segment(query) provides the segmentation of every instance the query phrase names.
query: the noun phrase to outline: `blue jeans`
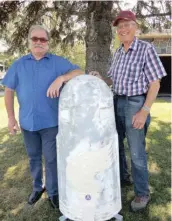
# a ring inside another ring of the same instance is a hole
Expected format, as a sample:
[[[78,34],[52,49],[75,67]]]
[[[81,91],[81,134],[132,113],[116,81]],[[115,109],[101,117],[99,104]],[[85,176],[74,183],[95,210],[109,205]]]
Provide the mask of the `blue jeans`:
[[[22,129],[22,133],[23,133],[26,150],[29,158],[30,165],[30,169],[33,180],[33,190],[36,191],[41,191],[43,186],[42,175],[42,153],[46,161],[45,162],[46,184],[46,189],[49,197],[58,194],[57,170],[57,166],[56,145],[56,136],[58,132],[58,127],[51,127],[53,128],[48,128],[37,131],[29,131]]]
[[[145,99],[144,94],[139,96],[133,96],[129,97],[125,96],[116,96],[114,99],[115,110],[116,120],[116,125],[119,138],[119,148],[120,168],[120,172],[121,180],[126,179],[129,175],[127,168],[126,155],[125,157],[124,140],[126,136],[130,152],[131,160],[131,168],[135,194],[138,196],[144,196],[149,195],[148,179],[147,158],[145,148],[146,144],[145,139],[148,127],[150,123],[150,115],[148,115],[145,125],[143,129],[137,129],[133,128],[132,123],[132,118],[142,107],[144,103]]]

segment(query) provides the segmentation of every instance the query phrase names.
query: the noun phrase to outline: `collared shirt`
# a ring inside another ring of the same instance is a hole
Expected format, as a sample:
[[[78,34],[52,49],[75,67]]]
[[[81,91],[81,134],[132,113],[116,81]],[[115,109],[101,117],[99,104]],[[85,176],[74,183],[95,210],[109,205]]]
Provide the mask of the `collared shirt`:
[[[31,131],[35,131],[46,128],[53,127],[58,125],[58,102],[59,98],[50,98],[46,96],[47,90],[51,84],[57,77],[62,75],[68,72],[80,68],[76,65],[73,65],[66,59],[62,57],[47,53],[41,60],[37,60],[30,54],[22,57],[18,60],[14,62],[7,72],[4,78],[2,83],[7,87],[16,91],[17,96],[20,108],[19,111],[19,118],[20,124],[23,129]]]
[[[114,55],[111,66],[109,70],[107,76],[112,78],[113,84],[113,89],[116,95],[123,95],[132,96],[139,95],[147,93],[149,84],[154,81],[161,78],[167,75],[164,68],[152,44],[134,38],[132,43],[127,52],[126,53],[122,45],[117,50]]]

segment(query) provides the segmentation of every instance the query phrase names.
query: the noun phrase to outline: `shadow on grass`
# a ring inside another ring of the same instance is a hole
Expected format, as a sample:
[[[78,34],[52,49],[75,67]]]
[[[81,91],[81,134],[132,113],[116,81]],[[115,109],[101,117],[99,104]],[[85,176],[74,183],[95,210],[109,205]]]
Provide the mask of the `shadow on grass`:
[[[28,163],[28,159],[25,150],[21,134],[12,137],[8,135],[7,127],[0,130],[0,183],[0,195],[3,200],[0,200],[0,220],[7,221],[45,221],[43,220],[54,221],[59,217],[59,213],[50,208],[46,199],[46,195],[44,194],[42,199],[32,208],[28,208],[26,205],[26,200],[31,190],[31,181]],[[133,213],[129,211],[129,205],[134,196],[133,191],[133,187],[122,188],[122,198],[123,208],[121,212],[125,221],[166,221],[171,220],[170,212],[170,202],[171,204],[170,191],[171,185],[170,181],[171,175],[170,171],[171,159],[171,147],[169,138],[171,134],[170,127],[170,123],[165,123],[153,117],[152,121],[158,122],[158,129],[152,125],[149,130],[147,138],[148,148],[148,159],[150,174],[150,181],[152,201],[145,211],[141,213]]]

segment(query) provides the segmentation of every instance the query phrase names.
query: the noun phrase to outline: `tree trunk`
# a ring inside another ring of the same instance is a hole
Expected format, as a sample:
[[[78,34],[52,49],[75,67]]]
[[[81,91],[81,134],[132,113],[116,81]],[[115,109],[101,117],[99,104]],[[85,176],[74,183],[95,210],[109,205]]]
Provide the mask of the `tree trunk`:
[[[110,63],[111,52],[110,51],[110,47],[112,39],[111,18],[111,12],[113,4],[113,2],[110,2],[106,1],[102,2],[96,1],[98,2],[89,2],[88,5],[88,11],[86,21],[86,25],[87,27],[85,40],[86,46],[86,71],[87,73],[94,70],[94,71],[98,71],[102,76],[106,76]]]

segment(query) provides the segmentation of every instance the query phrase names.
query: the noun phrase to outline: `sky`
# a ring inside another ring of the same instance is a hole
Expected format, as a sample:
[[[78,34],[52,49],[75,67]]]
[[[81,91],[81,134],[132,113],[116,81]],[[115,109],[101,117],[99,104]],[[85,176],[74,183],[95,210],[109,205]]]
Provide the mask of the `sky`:
[[[6,50],[7,48],[5,45],[5,44],[1,39],[0,42],[0,53]]]
[[[121,7],[123,10],[132,9],[135,5],[137,1],[138,0],[125,0],[121,1],[121,3],[122,7]],[[122,4],[123,2],[123,6]]]

